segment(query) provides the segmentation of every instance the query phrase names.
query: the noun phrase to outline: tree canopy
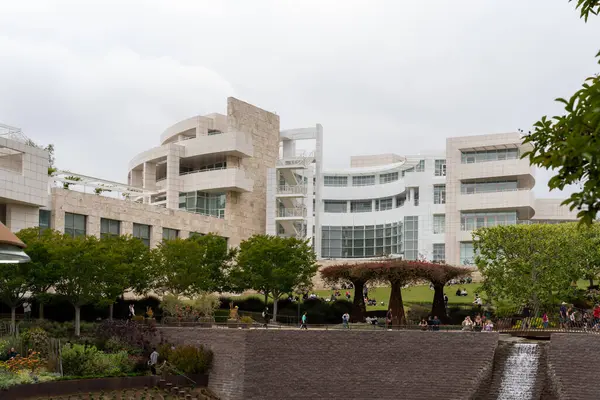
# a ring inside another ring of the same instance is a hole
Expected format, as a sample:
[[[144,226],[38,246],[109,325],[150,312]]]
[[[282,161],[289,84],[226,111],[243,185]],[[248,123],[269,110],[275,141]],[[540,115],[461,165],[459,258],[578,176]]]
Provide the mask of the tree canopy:
[[[556,175],[550,179],[548,185],[550,189],[564,189],[567,185],[580,184],[580,189],[562,203],[570,206],[571,210],[577,208],[581,222],[589,224],[595,219],[600,209],[600,147],[598,143],[600,132],[600,76],[597,74],[587,78],[581,88],[568,99],[559,98],[555,101],[564,104],[564,114],[549,118],[545,115],[533,125],[533,130],[523,141],[532,145],[532,149],[524,153],[522,157],[528,157],[532,165],[556,171]],[[576,6],[585,22],[592,15],[598,15],[600,11],[600,0],[577,0]],[[600,60],[600,51],[596,56]]]
[[[273,320],[276,320],[277,312],[277,302],[282,295],[299,288],[312,286],[312,278],[317,271],[316,256],[312,248],[307,241],[291,237],[287,238],[283,237],[266,235],[255,235],[240,244],[236,264],[231,273],[232,280],[239,290],[246,289],[252,289],[262,292],[265,296],[265,304],[270,294],[274,299]]]
[[[534,307],[541,307],[554,304],[563,296],[567,295],[572,282],[583,276],[594,241],[582,237],[590,231],[577,229],[576,224],[536,224],[504,226],[477,229],[473,234],[476,255],[475,262],[484,279],[484,289],[489,296],[496,300],[509,300],[517,304],[528,304]],[[586,246],[591,248],[579,252]],[[596,226],[593,231],[598,232]]]

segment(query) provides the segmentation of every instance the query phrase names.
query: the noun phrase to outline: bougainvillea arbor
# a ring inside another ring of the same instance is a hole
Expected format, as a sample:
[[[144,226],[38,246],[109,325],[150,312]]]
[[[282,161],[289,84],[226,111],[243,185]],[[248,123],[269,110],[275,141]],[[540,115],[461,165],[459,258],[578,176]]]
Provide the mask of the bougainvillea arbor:
[[[368,281],[391,284],[391,291],[387,309],[392,309],[392,325],[404,325],[406,321],[402,297],[402,287],[408,284],[420,281],[430,281],[434,287],[434,296],[432,310],[432,314],[444,319],[446,315],[443,290],[445,284],[450,280],[471,273],[468,269],[441,264],[421,261],[393,260],[384,261],[374,261],[355,264],[343,264],[327,267],[321,270],[322,277],[328,284],[335,284],[341,282],[350,282],[354,285],[355,293],[351,318],[352,322],[363,322],[366,310],[362,292],[365,285]]]

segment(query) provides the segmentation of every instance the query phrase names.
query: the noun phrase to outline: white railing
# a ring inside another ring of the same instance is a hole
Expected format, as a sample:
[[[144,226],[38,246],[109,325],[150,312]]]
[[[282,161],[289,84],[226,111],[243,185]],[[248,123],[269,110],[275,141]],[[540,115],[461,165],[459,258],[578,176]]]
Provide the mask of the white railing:
[[[312,162],[313,158],[307,157],[301,157],[299,158],[291,158],[281,159],[277,160],[277,166],[281,166],[300,167],[306,168]]]
[[[306,194],[307,190],[307,189],[306,185],[279,185],[277,189],[277,193],[280,194]]]
[[[278,217],[284,218],[295,217],[305,217],[306,215],[306,208],[284,208],[278,210]]]
[[[227,169],[227,166],[222,166],[224,167],[218,167],[208,168],[196,170],[188,171],[179,173],[180,176],[197,173],[213,171],[218,170],[222,170]],[[230,169],[233,167],[229,167]]]
[[[470,194],[477,194],[490,193],[509,192],[518,191],[522,191],[533,190],[530,188],[508,188],[496,190],[478,190],[476,187],[473,192],[468,192],[465,190],[461,190],[461,194],[469,195]]]

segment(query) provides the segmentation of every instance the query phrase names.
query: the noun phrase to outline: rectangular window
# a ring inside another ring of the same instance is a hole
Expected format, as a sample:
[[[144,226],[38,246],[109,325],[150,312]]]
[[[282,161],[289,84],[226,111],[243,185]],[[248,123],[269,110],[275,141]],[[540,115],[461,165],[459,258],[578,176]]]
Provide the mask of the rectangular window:
[[[162,230],[163,236],[163,240],[173,240],[178,238],[179,236],[179,230],[168,228],[163,228]]]
[[[343,187],[348,186],[348,177],[346,176],[324,176],[324,186],[337,187]]]
[[[367,200],[363,201],[351,201],[351,213],[355,213],[370,212],[372,211],[372,201],[370,200]]]
[[[433,233],[436,234],[441,234],[445,233],[445,215],[443,214],[438,214],[433,216]]]
[[[446,189],[445,185],[434,185],[434,204],[445,204],[446,198]]]
[[[425,171],[425,160],[420,160],[418,164],[415,167],[415,172],[421,172]]]
[[[394,172],[390,173],[380,174],[379,179],[379,183],[382,184],[383,184],[396,181],[399,179],[399,175],[398,172]]]
[[[445,244],[443,243],[436,243],[434,244],[433,245],[433,261],[435,262],[439,262],[444,263],[445,261]]]
[[[376,202],[376,211],[380,211],[391,210],[393,207],[393,198],[389,198],[377,199]]]
[[[50,228],[51,215],[51,211],[49,210],[44,210],[40,209],[39,212],[39,227],[40,233]]]
[[[393,254],[400,254],[402,251],[402,222],[384,224],[383,225],[371,226],[346,226],[342,227],[330,226],[323,226],[321,238],[322,242],[321,257],[328,258],[365,258]]]
[[[193,158],[182,158],[179,169],[180,175],[184,175],[194,173],[226,169],[227,167],[226,156],[217,156],[217,159],[209,161],[199,161]]]
[[[151,226],[142,224],[134,223],[133,226],[133,237],[138,238],[148,247],[150,247]]]
[[[195,192],[180,193],[179,200],[179,208],[191,212],[203,215],[211,216],[224,219],[226,206],[226,193],[214,193],[210,192],[194,191]]]
[[[475,254],[473,244],[472,242],[461,242],[460,245],[460,264],[463,265],[474,265],[474,260]]]
[[[73,237],[86,236],[86,226],[87,218],[85,215],[70,213],[65,213],[65,233]]]
[[[461,213],[461,231],[471,231],[479,228],[503,225],[513,225],[517,224],[517,215],[516,211],[511,211],[507,212],[499,212],[477,213]]]
[[[375,183],[375,175],[362,175],[358,176],[353,176],[352,179],[352,186],[367,186],[374,185]]]
[[[417,260],[419,255],[418,242],[418,216],[404,216],[404,258],[407,260]]]
[[[101,218],[101,237],[117,236],[120,235],[120,226],[121,222],[117,220],[107,219],[105,218]]]
[[[461,194],[489,193],[495,192],[512,191],[518,190],[518,184],[517,180],[497,181],[480,181],[471,180],[467,181],[461,181]]]
[[[446,176],[446,160],[442,159],[440,160],[435,160],[435,176]]]
[[[461,151],[461,163],[465,164],[474,163],[493,161],[511,160],[515,160],[519,158],[519,148],[512,148],[510,149],[484,150],[485,151]]]
[[[324,212],[329,213],[347,213],[347,201],[339,201],[327,200],[325,201],[324,202]]]
[[[406,199],[406,197],[404,196],[396,196],[396,208],[398,208],[404,206]]]

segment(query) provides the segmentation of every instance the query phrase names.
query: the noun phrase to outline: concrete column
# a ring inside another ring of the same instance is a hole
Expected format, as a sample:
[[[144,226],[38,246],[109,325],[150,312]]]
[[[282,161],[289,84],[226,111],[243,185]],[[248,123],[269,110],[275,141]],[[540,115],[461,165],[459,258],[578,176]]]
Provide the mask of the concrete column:
[[[123,221],[121,223],[120,231],[121,235],[133,235],[133,222]]]
[[[86,235],[91,235],[100,238],[101,227],[100,223],[100,217],[94,216],[89,216],[89,214],[86,218]]]
[[[167,155],[166,190],[167,203],[166,206],[169,209],[179,209],[179,193],[183,191],[183,184],[179,174],[180,164],[180,157],[178,149],[170,149]]]
[[[296,148],[295,141],[293,140],[285,140],[287,141],[283,141],[283,157],[286,158],[294,158],[296,154]]]
[[[130,184],[135,187],[142,187],[143,185],[143,170],[139,169],[135,170],[131,170],[131,182]]]
[[[156,190],[156,163],[148,162],[143,163],[143,188],[149,190]]]

